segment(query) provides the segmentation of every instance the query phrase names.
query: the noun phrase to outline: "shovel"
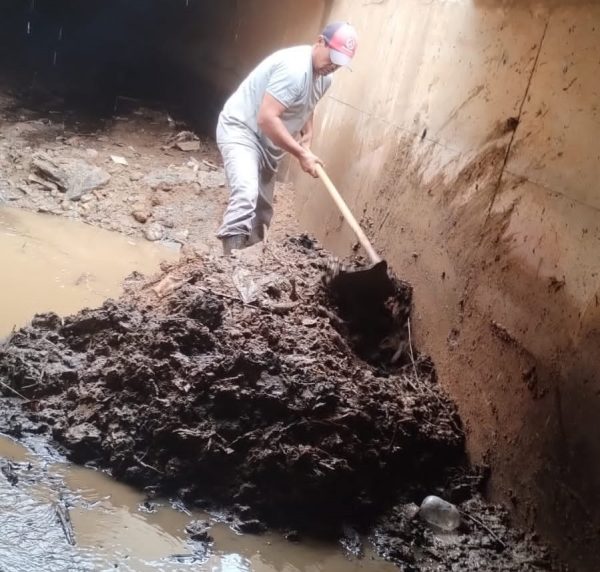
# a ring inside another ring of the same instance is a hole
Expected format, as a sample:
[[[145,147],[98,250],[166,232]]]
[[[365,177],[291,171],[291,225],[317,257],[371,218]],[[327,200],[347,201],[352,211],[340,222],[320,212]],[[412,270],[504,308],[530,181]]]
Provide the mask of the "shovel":
[[[378,255],[354,216],[329,177],[321,165],[317,165],[316,170],[318,175],[343,216],[354,232],[359,242],[369,257],[371,264],[368,268],[351,270],[339,269],[328,283],[334,294],[344,306],[360,304],[364,307],[381,306],[396,290],[394,283],[388,274],[388,263]]]

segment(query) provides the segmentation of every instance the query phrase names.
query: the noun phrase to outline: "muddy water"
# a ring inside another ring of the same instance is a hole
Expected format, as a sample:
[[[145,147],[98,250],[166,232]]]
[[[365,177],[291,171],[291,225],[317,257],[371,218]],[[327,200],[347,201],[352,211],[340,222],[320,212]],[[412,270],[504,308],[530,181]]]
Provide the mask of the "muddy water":
[[[373,558],[370,553],[362,560],[349,560],[337,545],[305,541],[296,545],[275,534],[259,536],[236,535],[219,516],[190,511],[166,498],[144,506],[144,494],[114,481],[104,473],[70,464],[41,439],[28,438],[23,445],[0,435],[0,466],[5,469],[11,462],[19,481],[14,485],[0,472],[0,572],[45,572],[97,570],[152,571],[206,570],[213,572],[316,572],[393,571],[396,567]],[[123,278],[135,270],[149,274],[157,269],[161,260],[176,258],[176,251],[61,218],[0,207],[0,259],[3,265],[0,283],[0,339],[14,327],[22,326],[37,312],[52,310],[62,315],[74,312],[85,306],[98,306],[108,297],[118,295]],[[189,541],[185,532],[186,525],[196,519],[210,520],[215,541],[211,548]],[[76,544],[71,546],[57,517],[57,506],[68,506]]]
[[[204,570],[214,572],[347,572],[370,571],[384,572],[398,570],[390,564],[377,560],[370,553],[362,560],[348,559],[337,545],[306,542],[292,544],[279,535],[271,534],[261,536],[237,535],[217,516],[189,510],[167,499],[153,501],[145,506],[143,493],[114,481],[101,472],[69,464],[39,438],[26,440],[27,447],[0,435],[0,464],[11,461],[19,480],[14,486],[0,473],[0,570],[15,572],[45,572],[94,570],[155,571]],[[215,540],[210,549],[186,539],[185,528],[187,524],[196,519],[210,520],[213,525],[211,533]],[[56,506],[62,502],[68,506],[75,537],[75,546],[69,545],[63,529],[56,516]]]
[[[0,284],[0,338],[8,334],[14,326],[21,327],[37,312],[52,310],[62,315],[77,311],[83,307],[100,305],[106,298],[119,294],[122,280],[135,269],[143,273],[151,273],[157,270],[161,261],[167,259],[175,259],[178,255],[176,250],[144,241],[131,239],[126,236],[55,216],[39,214],[10,208],[0,208],[0,258],[2,265]]]

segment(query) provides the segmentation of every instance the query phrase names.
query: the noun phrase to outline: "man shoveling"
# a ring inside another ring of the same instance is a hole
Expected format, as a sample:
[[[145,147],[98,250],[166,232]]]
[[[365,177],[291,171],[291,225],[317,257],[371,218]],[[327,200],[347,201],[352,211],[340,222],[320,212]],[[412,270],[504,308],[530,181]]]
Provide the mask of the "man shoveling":
[[[331,74],[341,67],[349,65],[357,49],[357,35],[353,27],[344,22],[334,22],[326,27],[314,45],[298,46],[278,51],[267,58],[255,68],[226,103],[220,115],[217,130],[217,143],[223,158],[226,175],[230,191],[230,199],[217,235],[222,241],[225,254],[263,240],[265,229],[269,227],[273,212],[273,194],[277,167],[285,152],[292,154],[306,173],[317,177],[316,166],[323,163],[310,149],[313,133],[313,110],[332,83]]]

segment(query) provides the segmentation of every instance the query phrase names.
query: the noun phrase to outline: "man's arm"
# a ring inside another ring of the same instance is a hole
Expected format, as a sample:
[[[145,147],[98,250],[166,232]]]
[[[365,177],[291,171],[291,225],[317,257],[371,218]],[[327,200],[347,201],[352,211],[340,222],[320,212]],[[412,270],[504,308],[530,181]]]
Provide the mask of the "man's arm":
[[[284,150],[288,152],[297,158],[303,170],[314,177],[317,177],[316,168],[316,164],[323,164],[321,160],[308,149],[304,147],[298,142],[294,138],[289,132],[280,117],[287,108],[267,92],[264,97],[259,111],[257,120],[259,129],[268,136],[271,141]]]

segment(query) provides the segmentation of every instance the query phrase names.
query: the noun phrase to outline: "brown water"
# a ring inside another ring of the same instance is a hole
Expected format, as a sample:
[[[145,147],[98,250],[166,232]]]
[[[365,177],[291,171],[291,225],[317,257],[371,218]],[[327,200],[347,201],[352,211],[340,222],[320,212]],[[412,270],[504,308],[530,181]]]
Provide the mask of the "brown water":
[[[113,480],[102,472],[69,464],[39,438],[26,439],[27,447],[0,435],[0,463],[13,462],[20,481],[14,487],[0,474],[0,570],[8,572],[41,572],[109,570],[130,571],[157,571],[204,570],[214,572],[390,572],[398,568],[375,558],[370,552],[361,560],[348,558],[337,545],[309,541],[290,543],[277,533],[258,536],[236,534],[218,516],[187,510],[182,506],[165,499],[154,501],[153,512],[148,512],[144,505],[145,497],[143,493]],[[185,532],[186,525],[196,519],[211,520],[214,545],[204,554],[201,546],[188,541]],[[76,545],[70,546],[56,516],[55,507],[62,497],[69,509]]]
[[[305,541],[294,545],[275,533],[257,536],[235,534],[218,515],[189,511],[167,499],[159,500],[151,513],[144,506],[143,493],[116,482],[104,473],[70,464],[39,438],[28,438],[23,445],[0,435],[0,466],[12,461],[20,480],[14,487],[0,472],[0,572],[158,571],[203,570],[214,572],[390,572],[398,569],[368,554],[363,560],[348,559],[338,545]],[[24,325],[34,313],[51,310],[63,315],[77,311],[83,307],[100,305],[107,297],[119,295],[122,280],[134,270],[150,273],[156,270],[161,260],[176,258],[176,251],[65,219],[0,207],[0,259],[3,265],[0,283],[0,339],[14,327]],[[186,524],[197,519],[210,520],[215,543],[205,554],[199,545],[189,542],[185,533]],[[74,530],[76,546],[70,546],[56,515],[56,505],[64,502],[68,507]]]
[[[0,208],[0,259],[2,266],[0,282],[0,338],[9,333],[14,326],[21,327],[37,312],[52,310],[62,315],[75,312],[86,306],[99,306],[106,298],[120,294],[122,280],[134,270],[150,274],[158,270],[161,260],[174,260],[179,256],[176,250],[141,240],[131,239],[126,236],[60,217],[7,208]]]

